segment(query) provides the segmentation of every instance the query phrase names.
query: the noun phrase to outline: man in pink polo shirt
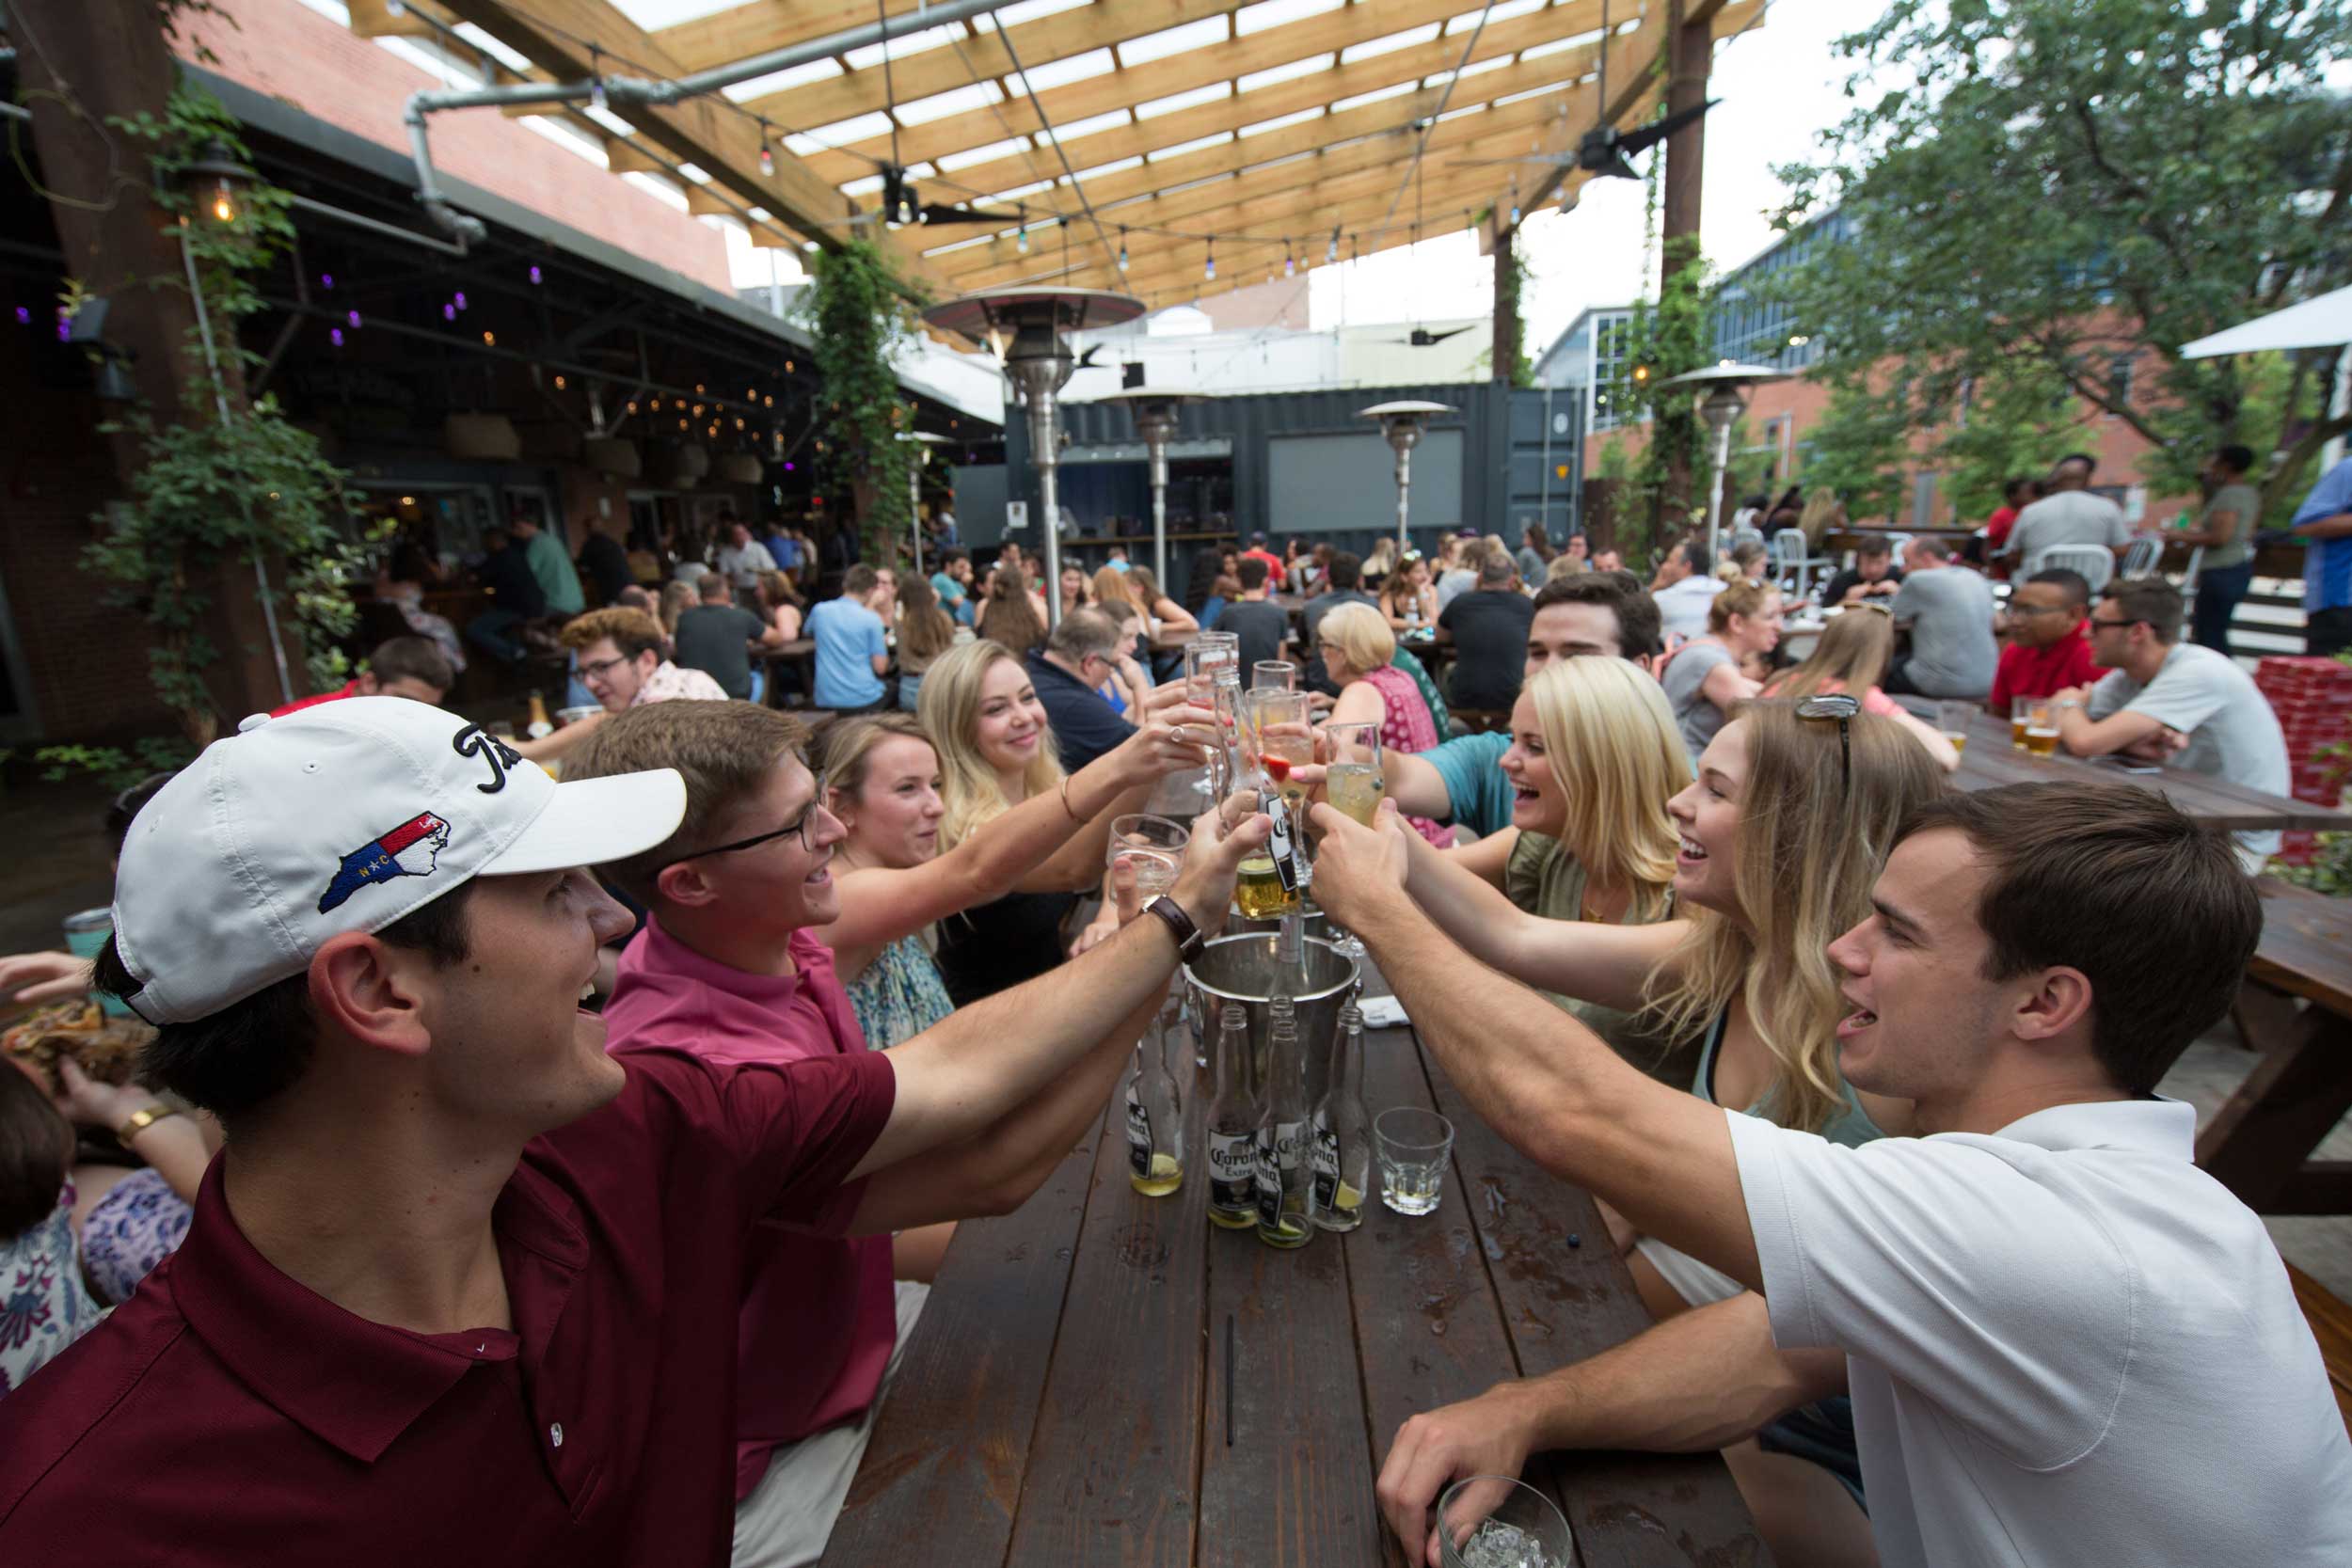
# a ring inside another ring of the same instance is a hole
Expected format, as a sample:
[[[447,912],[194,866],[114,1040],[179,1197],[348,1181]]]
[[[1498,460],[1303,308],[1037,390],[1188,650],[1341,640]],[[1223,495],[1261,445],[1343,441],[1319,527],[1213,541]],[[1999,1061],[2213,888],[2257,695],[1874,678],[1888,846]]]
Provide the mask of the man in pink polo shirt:
[[[652,758],[690,758],[685,818],[669,842],[606,869],[649,913],[620,959],[618,983],[605,1011],[612,1050],[625,1059],[646,1049],[686,1052],[716,1064],[786,1063],[862,1055],[867,1049],[826,945],[813,933],[840,913],[827,863],[846,830],[815,801],[816,782],[799,754],[804,728],[785,713],[739,703],[668,705],[617,715],[603,724],[566,769],[571,779],[636,773]],[[735,1568],[790,1568],[820,1558],[870,1433],[888,1372],[929,1288],[893,1280],[890,1235],[824,1236],[769,1225],[755,1234],[739,1333]],[[860,1217],[901,1227],[1009,1211],[1025,1199],[1094,1124],[1158,998],[1147,998],[1069,1072],[1001,1118],[982,1135],[875,1180]]]
[[[722,1568],[730,1550],[738,1317],[754,1265],[746,1244],[775,1221],[831,1235],[887,1232],[941,1164],[955,1168],[1004,1118],[1091,1062],[1104,1034],[1165,990],[1179,954],[1223,916],[1237,867],[1269,825],[1202,823],[1174,891],[1145,918],[1058,972],[974,1006],[893,1051],[732,1066],[662,1045],[609,1054],[604,1022],[577,1008],[603,945],[628,927],[582,865],[643,856],[679,828],[687,792],[675,768],[560,784],[476,726],[417,702],[358,696],[278,720],[256,716],[163,786],[130,824],[97,981],[159,1027],[147,1065],[161,1084],[221,1117],[230,1140],[206,1173],[187,1239],[111,1317],[8,1395],[0,1461],[0,1563],[62,1568],[126,1561],[242,1568],[453,1564]],[[762,847],[712,843],[701,860],[784,859],[813,824],[806,777]]]

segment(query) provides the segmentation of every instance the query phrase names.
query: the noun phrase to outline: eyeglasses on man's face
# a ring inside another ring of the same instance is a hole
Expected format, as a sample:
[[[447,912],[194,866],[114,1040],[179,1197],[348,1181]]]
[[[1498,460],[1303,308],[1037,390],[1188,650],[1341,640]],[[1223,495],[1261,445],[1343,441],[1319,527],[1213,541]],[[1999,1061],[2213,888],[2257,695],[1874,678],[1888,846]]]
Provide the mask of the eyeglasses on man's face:
[[[681,854],[662,863],[656,872],[695,859],[747,850],[787,837],[797,837],[804,852],[814,854],[818,848],[810,839],[810,829],[821,814],[826,814],[827,780],[819,775],[810,801],[794,821],[777,829],[726,844]]]
[[[612,658],[582,662],[579,667],[579,673],[583,679],[599,679],[609,675],[614,669],[633,662],[628,657],[616,657]]]
[[[2094,628],[2127,628],[2131,626],[2150,624],[2143,618],[2125,618],[2105,619],[2095,613],[2089,618],[2089,625]]]

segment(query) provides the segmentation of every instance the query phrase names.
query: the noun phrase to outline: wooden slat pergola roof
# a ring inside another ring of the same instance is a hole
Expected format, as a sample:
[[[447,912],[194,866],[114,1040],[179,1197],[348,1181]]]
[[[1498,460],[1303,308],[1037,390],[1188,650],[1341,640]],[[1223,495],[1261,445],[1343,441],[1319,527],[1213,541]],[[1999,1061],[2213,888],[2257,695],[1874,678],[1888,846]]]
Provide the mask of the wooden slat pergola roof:
[[[893,250],[912,281],[941,295],[1031,282],[1121,290],[1157,309],[1476,226],[1497,234],[1513,207],[1572,201],[1585,175],[1538,162],[1478,165],[1470,160],[1571,160],[1579,139],[1603,119],[1629,131],[1648,119],[1663,94],[1666,43],[1677,23],[1705,24],[1719,41],[1762,22],[1763,0],[1020,0],[987,17],[928,28],[730,89],[723,101],[556,110],[604,142],[612,170],[667,177],[686,192],[691,211],[736,216],[763,246],[833,245],[866,231]],[[923,9],[914,0],[754,0],[664,26],[642,25],[680,8],[668,0],[349,0],[355,32],[425,35],[460,55],[472,49],[490,79],[580,80],[597,71],[678,76]],[[1015,214],[1014,223],[883,228],[870,220],[885,166],[906,168],[922,199]]]

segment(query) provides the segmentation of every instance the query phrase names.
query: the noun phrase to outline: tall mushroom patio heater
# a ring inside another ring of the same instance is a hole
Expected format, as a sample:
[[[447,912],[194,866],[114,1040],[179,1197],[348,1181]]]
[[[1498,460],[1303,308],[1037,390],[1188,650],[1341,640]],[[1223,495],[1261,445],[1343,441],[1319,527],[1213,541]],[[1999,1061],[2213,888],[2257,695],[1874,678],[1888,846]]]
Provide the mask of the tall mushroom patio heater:
[[[1400,560],[1409,548],[1407,531],[1409,483],[1409,453],[1421,440],[1432,417],[1455,412],[1452,406],[1426,401],[1403,400],[1378,404],[1359,411],[1359,417],[1377,419],[1395,455],[1395,477],[1397,488],[1397,536]]]
[[[988,347],[997,357],[1027,414],[1032,461],[1040,479],[1050,625],[1061,619],[1057,479],[1058,456],[1057,394],[1075,368],[1067,334],[1122,324],[1145,313],[1145,305],[1132,297],[1104,291],[1040,287],[1022,287],[963,296],[926,309],[923,316],[930,325]]]
[[[899,442],[915,444],[917,450],[909,453],[909,480],[911,498],[911,524],[914,575],[924,576],[923,531],[920,509],[921,471],[932,463],[932,448],[948,442],[950,437],[921,432],[898,432],[896,436]]]
[[[1156,388],[1130,388],[1094,401],[1125,404],[1148,451],[1152,500],[1154,577],[1165,592],[1168,585],[1166,562],[1166,495],[1168,480],[1166,451],[1178,424],[1180,408],[1185,404],[1207,401],[1202,394]]]
[[[1746,390],[1755,385],[1791,378],[1792,372],[1724,360],[1715,366],[1677,375],[1660,383],[1663,387],[1685,387],[1705,394],[1697,412],[1709,430],[1712,471],[1708,515],[1708,539],[1710,559],[1721,553],[1721,516],[1731,428],[1746,406]]]

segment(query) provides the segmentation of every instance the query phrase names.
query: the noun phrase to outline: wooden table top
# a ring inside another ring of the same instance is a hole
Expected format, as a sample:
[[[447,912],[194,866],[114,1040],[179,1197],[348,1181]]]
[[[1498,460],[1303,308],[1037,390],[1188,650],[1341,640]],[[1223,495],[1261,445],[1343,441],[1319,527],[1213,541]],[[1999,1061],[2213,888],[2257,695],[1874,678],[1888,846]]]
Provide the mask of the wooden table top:
[[[1368,1197],[1362,1227],[1285,1254],[1206,1223],[1200,1126],[1207,1093],[1184,1071],[1187,1176],[1177,1195],[1152,1200],[1132,1191],[1120,1119],[1113,1117],[1014,1215],[961,1224],[894,1382],[827,1554],[830,1563],[1089,1564],[1297,1568],[1402,1562],[1379,1518],[1374,1481],[1396,1429],[1408,1416],[1592,1355],[1649,1325],[1589,1196],[1526,1163],[1468,1112],[1408,1028],[1368,1035],[1365,1097],[1375,1112],[1403,1103],[1438,1108],[1458,1128],[1454,1164],[1438,1214],[1406,1219]],[[1762,1564],[1771,1560],[1728,1475],[1716,1455],[1540,1455],[1527,1474],[1565,1506],[1585,1565]],[[1232,1446],[1226,1443],[1225,1324],[1235,1322]]]
[[[2063,753],[2041,758],[2010,747],[2009,721],[1995,719],[1979,709],[1973,719],[1956,782],[1962,789],[1975,790],[2019,783],[2080,782],[2087,778],[2130,784],[2158,792],[2189,816],[2232,831],[2352,829],[2352,815],[2337,809],[2270,794],[2215,777],[2170,768],[2155,774],[2132,773],[2108,761],[2075,758]]]
[[[2302,996],[2340,1015],[2352,1019],[2352,899],[2292,894],[2263,898],[2264,931],[2248,974],[2291,994]]]

